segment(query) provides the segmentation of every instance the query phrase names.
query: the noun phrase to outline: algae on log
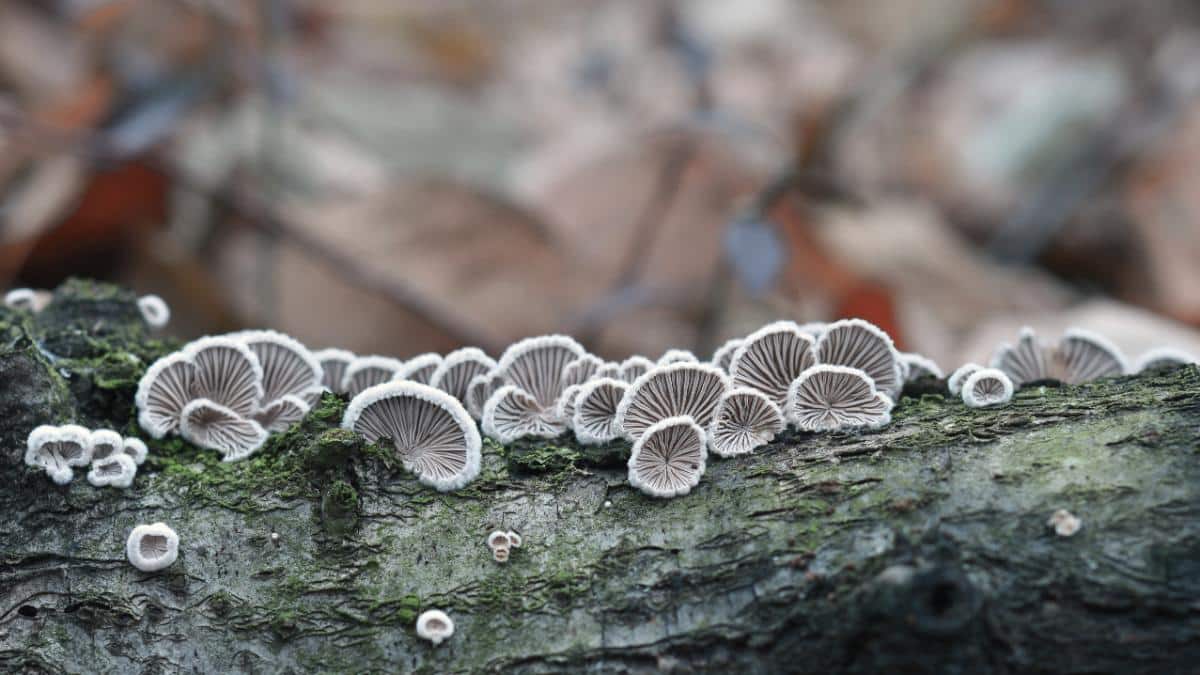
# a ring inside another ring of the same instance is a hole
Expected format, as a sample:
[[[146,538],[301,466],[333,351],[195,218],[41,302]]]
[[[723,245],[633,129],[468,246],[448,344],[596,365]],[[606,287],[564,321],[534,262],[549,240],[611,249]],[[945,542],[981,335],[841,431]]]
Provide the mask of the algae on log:
[[[464,490],[444,495],[417,484],[381,449],[337,428],[346,401],[327,394],[309,417],[246,461],[228,464],[177,439],[150,443],[151,455],[128,491],[94,488],[80,477],[64,488],[20,463],[24,437],[35,424],[72,421],[134,433],[133,389],[145,365],[174,346],[147,338],[127,292],[74,281],[60,289],[51,308],[39,316],[0,313],[0,471],[0,671],[43,672],[626,672],[927,672],[932,673],[1185,672],[1200,660],[1200,374],[1194,367],[1073,387],[1027,389],[1001,410],[969,410],[956,400],[931,395],[902,399],[888,428],[872,434],[789,435],[751,457],[712,461],[700,486],[684,498],[656,501],[628,487],[624,466],[629,446],[581,447],[568,440],[485,446],[482,476]],[[140,573],[125,560],[124,540],[134,524],[165,521],[181,535],[179,561],[161,573]],[[425,608],[444,608],[458,624],[454,637],[437,648],[417,638],[414,618]],[[504,566],[493,562],[484,538],[495,528],[519,530],[525,543]],[[1060,538],[1045,523],[1060,507],[1082,518],[1082,530]]]

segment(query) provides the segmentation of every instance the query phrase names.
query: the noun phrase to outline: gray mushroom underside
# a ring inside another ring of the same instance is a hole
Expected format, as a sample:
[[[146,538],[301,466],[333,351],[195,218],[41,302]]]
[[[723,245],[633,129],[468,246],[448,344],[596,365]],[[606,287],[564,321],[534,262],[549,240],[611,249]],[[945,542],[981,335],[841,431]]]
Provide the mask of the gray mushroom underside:
[[[483,473],[465,490],[443,495],[420,485],[382,450],[336,428],[344,402],[328,394],[298,428],[269,442],[254,462],[226,464],[177,440],[150,443],[150,456],[129,491],[97,489],[79,480],[62,489],[22,464],[18,450],[31,427],[72,417],[84,424],[131,430],[133,390],[144,365],[171,347],[145,337],[132,293],[76,281],[60,290],[53,305],[36,318],[0,310],[0,469],[7,478],[0,490],[0,613],[0,671],[57,672],[561,672],[594,668],[596,672],[1064,672],[1177,672],[1200,659],[1200,568],[1200,371],[1193,366],[1080,386],[1024,390],[1002,409],[969,410],[952,398],[901,399],[890,427],[871,434],[785,435],[751,457],[713,461],[690,496],[656,501],[627,486],[624,442],[586,449],[563,439],[485,447]],[[135,524],[163,520],[181,534],[180,559],[163,573],[140,574],[124,560],[124,538]],[[456,622],[455,636],[437,648],[415,636],[415,617],[429,607],[444,609]],[[526,540],[505,566],[493,563],[483,539],[493,529],[519,530]],[[1082,518],[1083,528],[1071,538],[1056,537],[1045,522],[1060,507]],[[88,341],[71,328],[99,326]]]

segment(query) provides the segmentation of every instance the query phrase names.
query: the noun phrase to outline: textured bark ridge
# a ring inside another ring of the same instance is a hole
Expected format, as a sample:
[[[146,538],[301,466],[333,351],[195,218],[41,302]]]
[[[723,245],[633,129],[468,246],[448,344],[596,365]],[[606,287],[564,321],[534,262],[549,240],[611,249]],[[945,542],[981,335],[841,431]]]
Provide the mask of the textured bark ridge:
[[[151,456],[128,491],[92,488],[81,476],[63,489],[21,463],[25,434],[38,423],[72,421],[134,433],[133,392],[142,369],[173,346],[148,338],[128,292],[76,281],[60,288],[54,305],[37,317],[0,312],[0,633],[0,672],[564,672],[700,672],[1187,673],[1200,659],[1200,371],[1193,367],[1075,387],[1027,388],[1003,409],[975,411],[935,394],[904,398],[887,429],[871,434],[790,435],[754,456],[711,462],[699,488],[685,498],[655,501],[628,487],[624,466],[629,446],[580,447],[569,440],[486,446],[482,477],[462,491],[443,495],[417,484],[383,450],[337,428],[345,402],[328,394],[307,419],[244,462],[227,464],[180,441],[150,442]],[[180,560],[162,573],[140,573],[124,559],[124,538],[135,524],[165,521],[181,535]],[[415,617],[425,608],[444,608],[458,624],[454,637],[437,648],[416,638]],[[484,538],[496,528],[519,530],[525,542],[504,566],[493,562]],[[1082,518],[1083,528],[1070,538],[1055,535],[1045,522],[1060,507]]]

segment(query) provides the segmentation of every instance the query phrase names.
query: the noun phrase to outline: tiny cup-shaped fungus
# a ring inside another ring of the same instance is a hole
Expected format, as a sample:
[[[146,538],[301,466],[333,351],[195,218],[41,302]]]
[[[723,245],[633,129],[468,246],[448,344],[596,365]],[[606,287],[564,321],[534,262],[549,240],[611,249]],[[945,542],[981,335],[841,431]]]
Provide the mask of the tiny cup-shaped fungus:
[[[827,431],[859,427],[878,428],[888,424],[893,403],[889,395],[876,390],[875,384],[869,376],[860,369],[831,365],[817,365],[805,371],[791,386],[786,408],[788,418],[802,431]]]
[[[705,431],[690,416],[679,416],[665,419],[647,428],[635,443],[628,464],[628,475],[631,485],[652,496],[666,498],[685,495],[698,484],[705,470],[707,456]]]
[[[371,387],[388,382],[394,379],[403,366],[402,362],[393,358],[381,356],[360,356],[348,367],[340,386],[341,391],[348,395],[353,397]]]
[[[478,475],[481,463],[481,439],[475,424],[461,404],[447,393],[429,386],[407,381],[397,381],[371,387],[355,397],[346,409],[342,426],[361,434],[371,443],[388,439],[406,468],[416,474],[420,481],[441,491],[449,491],[463,487]]]
[[[124,489],[129,487],[132,483],[137,471],[137,466],[132,457],[121,451],[93,461],[87,479],[90,484],[97,487],[110,486]]]
[[[944,378],[944,372],[936,362],[929,358],[917,353],[900,353],[900,362],[904,371],[904,382],[912,382],[927,377],[933,377],[939,379]]]
[[[137,305],[144,320],[150,327],[156,329],[165,327],[169,322],[171,315],[169,307],[165,301],[160,297],[156,295],[146,295],[138,298]]]
[[[985,368],[976,371],[969,376],[962,385],[961,395],[964,402],[968,407],[977,408],[1001,405],[1008,402],[1012,397],[1014,388],[1013,383],[1003,371],[997,369]]]
[[[176,561],[178,554],[179,538],[175,531],[164,523],[158,522],[148,525],[139,525],[132,530],[127,539],[126,550],[128,560],[136,568],[145,572],[159,571],[168,567]]]
[[[427,610],[418,617],[416,628],[418,636],[429,641],[436,646],[452,636],[455,629],[453,621],[447,614],[439,610]]]
[[[1071,537],[1081,529],[1082,521],[1077,517],[1065,509],[1059,509],[1053,513],[1047,522],[1047,526],[1052,528],[1058,536],[1065,537]]]
[[[504,563],[508,559],[513,543],[508,533],[501,531],[494,531],[489,536],[487,540],[487,544],[492,553],[496,562]]]
[[[584,384],[580,390],[575,402],[575,408],[572,420],[576,437],[583,444],[596,444],[609,442],[621,436],[621,429],[617,421],[617,409],[630,385],[622,381],[610,378],[600,378]]]
[[[506,533],[509,539],[512,548],[521,548],[523,542],[523,538],[519,533],[510,530]]]
[[[53,294],[47,291],[27,288],[18,288],[10,291],[5,295],[4,304],[11,309],[27,311],[34,313],[39,313],[53,300]]]
[[[269,434],[258,422],[242,417],[229,408],[208,399],[202,398],[190,402],[185,407],[181,416],[180,435],[197,446],[221,452],[224,461],[235,461],[248,456],[262,446]]]
[[[873,381],[876,389],[894,399],[903,389],[902,369],[897,352],[890,337],[875,325],[860,319],[847,319],[828,324],[816,343],[816,363],[854,368],[864,372]]]
[[[115,431],[108,429],[92,430],[89,436],[89,440],[92,450],[92,461],[103,459],[115,454],[122,453],[124,449],[125,442],[121,435]]]
[[[90,432],[85,428],[75,425],[56,426],[44,425],[36,428],[28,435],[27,448],[24,459],[28,466],[43,469],[56,484],[65,485],[73,479],[73,467],[84,467],[91,461],[92,451],[90,440]]]
[[[430,385],[442,390],[465,404],[468,400],[468,389],[471,382],[475,377],[489,372],[496,366],[496,362],[479,349],[472,347],[466,347],[452,352],[445,357],[431,376]]]
[[[141,465],[145,460],[148,454],[148,449],[144,441],[130,436],[123,439],[123,452],[131,457],[134,461],[136,465]]]
[[[313,356],[316,358],[322,369],[322,385],[326,390],[340,394],[345,392],[342,388],[342,383],[348,369],[357,357],[353,352],[334,348],[329,348],[314,352]]]
[[[430,384],[433,375],[443,361],[441,355],[434,353],[425,353],[405,361],[394,377],[397,380],[410,381],[422,384]]]
[[[731,457],[750,453],[757,448],[772,441],[785,426],[782,411],[766,394],[751,388],[736,388],[730,390],[721,398],[708,432],[709,449],[721,457]]]
[[[789,385],[807,369],[815,364],[814,341],[810,335],[803,333],[795,323],[790,321],[779,321],[762,327],[744,339],[732,357],[729,370],[733,386],[751,388],[766,394],[776,405],[781,406],[786,402]]]
[[[559,418],[557,402],[549,408],[544,407],[533,395],[514,385],[506,385],[495,392],[484,407],[482,427],[485,434],[502,443],[508,443],[523,437],[554,438],[565,431],[565,421]]]
[[[963,384],[969,376],[985,367],[975,363],[966,363],[961,366],[952,373],[947,382],[948,389],[952,395],[960,395]]]
[[[729,378],[721,369],[708,364],[686,362],[657,367],[645,374],[632,384],[619,405],[617,414],[618,424],[627,438],[635,441],[651,426],[664,419],[679,416],[689,416],[702,427],[710,423],[720,398],[729,387]]]

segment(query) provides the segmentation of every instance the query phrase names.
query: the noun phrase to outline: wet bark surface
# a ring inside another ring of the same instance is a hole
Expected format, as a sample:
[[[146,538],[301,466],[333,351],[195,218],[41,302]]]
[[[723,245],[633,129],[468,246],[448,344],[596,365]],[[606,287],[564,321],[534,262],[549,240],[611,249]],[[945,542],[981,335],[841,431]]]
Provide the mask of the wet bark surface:
[[[1193,367],[1072,387],[1032,387],[998,410],[970,410],[953,398],[925,394],[901,399],[889,428],[868,434],[790,434],[751,457],[711,461],[701,485],[687,497],[658,501],[628,487],[625,444],[585,448],[568,439],[485,446],[482,476],[464,490],[442,495],[418,484],[384,451],[337,427],[346,401],[328,394],[306,420],[245,461],[228,464],[179,440],[148,441],[152,453],[130,489],[93,488],[82,475],[63,488],[22,463],[25,437],[36,424],[73,422],[137,435],[132,393],[144,368],[177,345],[155,339],[140,323],[132,294],[109,287],[72,281],[41,315],[0,312],[0,653],[0,672],[71,672],[656,672],[1187,673],[1200,659],[1200,371]],[[161,521],[180,533],[180,560],[163,572],[141,573],[125,560],[124,539],[135,525]],[[415,636],[415,618],[425,608],[443,608],[457,623],[456,635],[437,648]],[[525,542],[504,565],[493,562],[484,540],[493,529],[518,530]],[[1056,509],[1068,509],[1084,523],[1073,537],[1058,536],[1046,523]]]

